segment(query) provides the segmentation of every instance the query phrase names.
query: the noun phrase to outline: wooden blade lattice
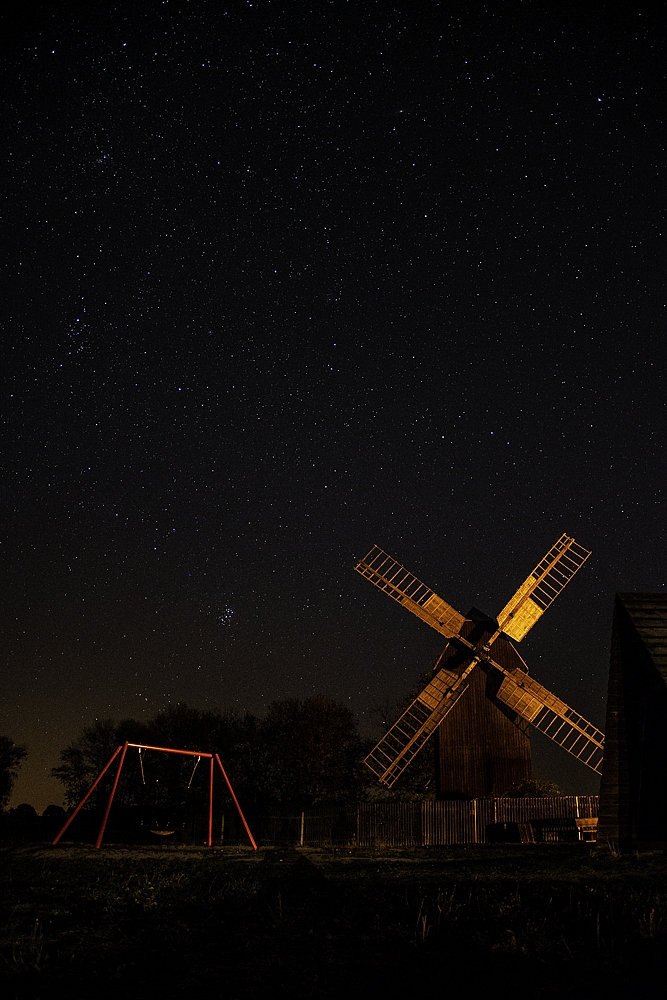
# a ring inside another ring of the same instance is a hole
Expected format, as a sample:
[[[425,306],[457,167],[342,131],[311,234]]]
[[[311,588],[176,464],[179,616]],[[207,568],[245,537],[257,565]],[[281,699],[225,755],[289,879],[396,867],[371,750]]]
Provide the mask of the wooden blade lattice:
[[[371,752],[364,762],[384,785],[391,787],[469,686],[465,679],[478,661],[474,658],[460,675],[443,668],[438,671],[424,689]]]
[[[523,638],[581,567],[589,556],[590,552],[577,543],[575,539],[564,534],[549,551],[524,582],[498,616],[498,627],[509,637],[519,641]]]
[[[510,674],[503,670],[506,674],[496,696],[529,723],[579,760],[596,772],[601,773],[604,748],[604,734],[526,673],[518,669]]]
[[[443,635],[449,638],[456,636],[466,619],[399,563],[376,545],[369,552],[355,567],[356,571]]]

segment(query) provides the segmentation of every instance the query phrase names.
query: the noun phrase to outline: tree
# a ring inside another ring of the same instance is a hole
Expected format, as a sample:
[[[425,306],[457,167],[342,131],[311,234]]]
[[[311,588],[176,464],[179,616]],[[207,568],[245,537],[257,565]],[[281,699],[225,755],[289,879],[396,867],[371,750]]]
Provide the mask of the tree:
[[[371,771],[365,768],[369,798],[373,801],[434,799],[436,792],[436,759],[437,737],[435,732],[412,760],[390,789],[381,784]],[[386,699],[372,708],[371,713],[377,719],[379,738],[383,737],[418,696],[433,677],[433,670],[423,673],[416,684],[398,704]],[[366,753],[370,752],[379,740],[375,740],[366,747]]]
[[[160,746],[219,754],[235,792],[245,804],[258,803],[257,759],[259,741],[257,731],[257,719],[251,715],[240,717],[233,713],[193,708],[182,702],[160,711],[147,725],[148,742]],[[193,796],[207,794],[208,769],[203,767],[194,768],[191,758],[152,754],[146,761],[146,776],[157,777],[170,798],[183,798],[186,788]],[[216,782],[222,779],[218,773]]]
[[[360,759],[362,748],[353,712],[342,703],[323,697],[311,697],[304,699],[285,699],[271,703],[264,719],[260,721],[258,734],[261,742],[261,779],[263,793],[269,801],[305,808],[326,800],[356,799],[363,788]]]
[[[67,805],[71,807],[77,804],[104,767],[118,746],[126,741],[137,742],[145,742],[146,726],[134,720],[127,720],[120,723],[108,719],[96,721],[92,726],[84,728],[80,736],[61,751],[61,764],[53,768],[51,773],[64,784]]]
[[[184,703],[176,703],[159,712],[148,724],[148,731],[150,738],[157,745],[188,750],[200,750],[207,752],[219,750],[219,744],[229,718],[216,711],[194,709]]]
[[[563,793],[556,783],[535,778],[512,786],[503,794],[503,797],[542,797],[561,796]]]
[[[27,755],[27,747],[15,744],[13,740],[5,736],[0,736],[0,810],[4,809],[8,804],[19,770],[22,761]]]

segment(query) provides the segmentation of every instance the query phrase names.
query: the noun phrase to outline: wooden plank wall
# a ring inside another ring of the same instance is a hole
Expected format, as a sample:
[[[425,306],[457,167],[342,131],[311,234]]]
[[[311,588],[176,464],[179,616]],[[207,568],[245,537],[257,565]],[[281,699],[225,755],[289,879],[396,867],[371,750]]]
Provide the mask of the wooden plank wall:
[[[618,594],[615,601],[613,624],[604,757],[600,796],[600,840],[615,843],[621,850],[660,849],[667,847],[667,686],[665,682],[664,648],[667,631],[667,594]]]
[[[513,787],[532,778],[530,742],[525,722],[516,725],[507,715],[509,709],[493,699],[502,677],[498,671],[488,673],[479,665],[470,675],[469,688],[440,725],[437,735],[437,785],[439,798],[469,799],[506,794]],[[500,637],[492,646],[492,656],[505,667],[525,666],[517,656],[510,642]],[[470,641],[478,641],[481,624],[466,626]],[[442,661],[456,662],[456,654],[452,646],[443,652]],[[468,615],[477,617],[481,614],[474,609]]]

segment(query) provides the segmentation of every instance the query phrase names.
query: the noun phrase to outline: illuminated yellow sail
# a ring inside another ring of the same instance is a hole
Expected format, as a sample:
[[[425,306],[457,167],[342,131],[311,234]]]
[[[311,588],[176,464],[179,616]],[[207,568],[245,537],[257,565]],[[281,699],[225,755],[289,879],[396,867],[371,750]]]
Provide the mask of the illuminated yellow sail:
[[[497,617],[498,625],[504,634],[517,641],[521,641],[527,633],[573,577],[589,556],[590,552],[577,543],[574,538],[563,534],[519,588]]]

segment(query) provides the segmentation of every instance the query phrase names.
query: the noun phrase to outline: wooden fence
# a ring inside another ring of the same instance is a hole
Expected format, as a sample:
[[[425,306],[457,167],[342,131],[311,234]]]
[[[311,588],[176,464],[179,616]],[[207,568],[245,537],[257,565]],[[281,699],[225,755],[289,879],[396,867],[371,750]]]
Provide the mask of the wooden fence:
[[[588,795],[529,798],[494,798],[458,801],[387,802],[316,808],[299,813],[275,812],[248,816],[256,841],[261,845],[284,844],[311,846],[405,847],[512,842],[528,843],[561,841],[594,840],[598,813],[598,797]],[[234,844],[244,842],[243,832],[235,816],[227,813],[214,843]]]

